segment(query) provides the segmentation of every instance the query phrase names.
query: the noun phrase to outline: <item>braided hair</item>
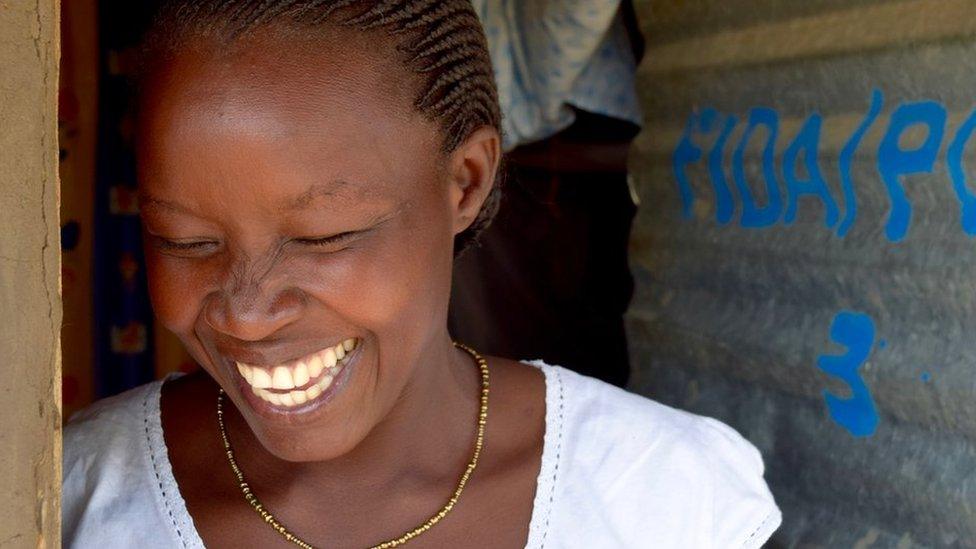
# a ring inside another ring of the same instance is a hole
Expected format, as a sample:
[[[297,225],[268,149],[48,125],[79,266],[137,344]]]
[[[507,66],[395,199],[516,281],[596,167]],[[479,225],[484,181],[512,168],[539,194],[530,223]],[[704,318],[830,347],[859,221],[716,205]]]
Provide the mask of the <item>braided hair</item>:
[[[501,132],[501,113],[484,31],[469,0],[164,0],[148,32],[143,48],[143,70],[151,66],[152,60],[168,52],[178,51],[185,38],[196,36],[218,37],[230,42],[253,30],[280,24],[314,28],[329,24],[364,31],[378,32],[389,38],[406,68],[414,74],[420,85],[413,106],[425,117],[438,125],[442,132],[441,150],[445,153],[453,152],[478,128],[488,126]],[[500,181],[496,181],[472,225],[455,237],[454,252],[456,256],[466,249],[491,222],[499,208],[501,196]]]

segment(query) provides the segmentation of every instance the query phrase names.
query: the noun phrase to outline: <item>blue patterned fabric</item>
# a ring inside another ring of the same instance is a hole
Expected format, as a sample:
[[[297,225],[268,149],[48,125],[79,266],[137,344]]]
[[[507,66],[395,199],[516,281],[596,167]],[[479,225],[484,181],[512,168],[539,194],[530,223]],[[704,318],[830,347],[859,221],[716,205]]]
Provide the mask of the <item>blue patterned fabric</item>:
[[[140,38],[138,22],[147,20],[150,8],[142,2],[104,3],[99,11],[100,59],[98,145],[97,156],[93,250],[94,337],[93,384],[95,399],[110,396],[152,380],[154,376],[153,318],[147,287],[141,238],[132,129],[134,122],[130,106],[135,47]]]
[[[572,124],[574,116],[571,106],[641,125],[642,116],[634,85],[636,63],[620,10],[621,0],[472,0],[485,28],[499,91],[499,97],[504,115],[505,150],[551,136]]]

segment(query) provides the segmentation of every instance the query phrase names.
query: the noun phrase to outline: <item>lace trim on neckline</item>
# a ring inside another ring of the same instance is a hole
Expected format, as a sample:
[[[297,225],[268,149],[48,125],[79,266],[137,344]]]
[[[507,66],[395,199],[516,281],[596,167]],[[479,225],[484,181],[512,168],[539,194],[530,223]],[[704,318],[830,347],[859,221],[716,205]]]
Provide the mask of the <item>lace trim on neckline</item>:
[[[155,478],[158,498],[174,529],[177,538],[185,549],[203,549],[204,545],[193,523],[172,471],[161,423],[160,402],[162,385],[167,381],[184,375],[180,373],[171,373],[161,380],[153,382],[151,390],[147,391],[143,403],[145,435],[149,457]]]
[[[548,531],[556,491],[562,447],[564,404],[564,389],[560,368],[537,359],[519,361],[542,370],[545,378],[545,430],[540,469],[537,479],[526,549],[538,549],[544,547]],[[155,479],[156,493],[161,505],[174,529],[176,537],[185,549],[205,549],[204,543],[194,525],[173,473],[161,425],[160,402],[162,385],[166,382],[186,374],[175,372],[152,383],[144,398],[143,405],[143,419],[148,456]]]

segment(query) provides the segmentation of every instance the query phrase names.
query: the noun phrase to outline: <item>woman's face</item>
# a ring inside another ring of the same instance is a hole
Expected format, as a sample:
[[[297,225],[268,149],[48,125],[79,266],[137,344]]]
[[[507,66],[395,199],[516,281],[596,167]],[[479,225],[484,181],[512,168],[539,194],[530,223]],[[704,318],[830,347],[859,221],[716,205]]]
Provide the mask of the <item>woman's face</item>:
[[[349,451],[392,407],[428,347],[445,330],[454,237],[460,228],[439,128],[411,108],[416,86],[397,61],[359,53],[355,44],[314,44],[316,55],[295,55],[304,45],[280,46],[257,36],[233,53],[215,57],[206,46],[181,51],[152,74],[141,107],[139,147],[140,192],[150,293],[158,320],[180,338],[191,354],[227,392],[264,446],[278,457],[295,461],[327,459]]]

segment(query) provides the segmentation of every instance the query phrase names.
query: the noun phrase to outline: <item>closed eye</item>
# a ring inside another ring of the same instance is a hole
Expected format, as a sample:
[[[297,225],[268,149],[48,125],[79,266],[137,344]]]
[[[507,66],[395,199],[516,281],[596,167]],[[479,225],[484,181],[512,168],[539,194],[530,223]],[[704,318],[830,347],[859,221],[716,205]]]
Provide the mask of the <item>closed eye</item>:
[[[298,238],[294,241],[304,244],[314,246],[325,246],[338,244],[348,240],[360,232],[361,231],[348,231],[327,237],[307,238]]]
[[[171,251],[186,251],[202,249],[207,246],[217,244],[216,242],[208,241],[192,241],[184,242],[165,239],[154,235],[156,243],[156,245],[159,249]]]

